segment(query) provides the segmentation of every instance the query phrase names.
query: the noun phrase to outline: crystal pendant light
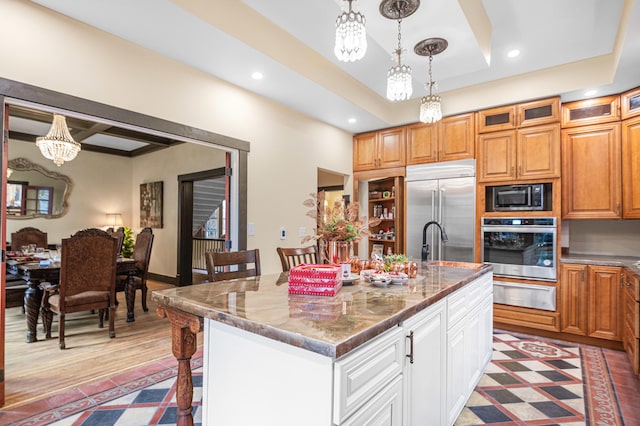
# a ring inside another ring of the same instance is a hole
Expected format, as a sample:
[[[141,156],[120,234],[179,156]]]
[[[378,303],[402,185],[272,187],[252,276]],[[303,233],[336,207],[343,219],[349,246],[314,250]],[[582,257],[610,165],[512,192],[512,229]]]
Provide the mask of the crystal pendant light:
[[[387,87],[386,98],[392,101],[400,101],[409,99],[412,94],[412,79],[410,66],[401,63],[401,58],[403,51],[401,44],[401,25],[402,19],[414,13],[420,4],[419,0],[383,0],[379,9],[381,14],[387,18],[397,20],[398,24],[398,44],[397,49],[393,52],[397,59],[397,64],[389,69],[387,73]]]
[[[36,138],[36,144],[45,158],[50,159],[58,166],[61,166],[64,162],[73,160],[81,149],[80,143],[74,141],[66,125],[66,118],[62,115],[54,113],[52,125],[46,136]]]
[[[420,113],[420,121],[426,123],[434,123],[439,121],[442,117],[441,104],[441,97],[433,94],[433,87],[436,83],[432,78],[432,64],[433,56],[439,54],[447,48],[448,42],[441,38],[428,38],[418,43],[414,48],[414,52],[419,55],[429,57],[429,67],[428,71],[429,77],[429,81],[425,85],[429,94],[421,98]]]
[[[352,6],[353,0],[345,0],[349,2],[348,11],[343,12],[336,20],[335,40],[334,53],[339,60],[345,62],[352,62],[361,59],[366,54],[367,44],[365,22],[365,16],[359,12],[353,11]]]

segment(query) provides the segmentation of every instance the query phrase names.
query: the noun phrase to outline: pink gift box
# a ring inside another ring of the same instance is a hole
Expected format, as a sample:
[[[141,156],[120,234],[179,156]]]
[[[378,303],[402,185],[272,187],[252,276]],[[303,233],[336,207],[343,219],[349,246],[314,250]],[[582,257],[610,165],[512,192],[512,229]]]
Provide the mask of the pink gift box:
[[[325,296],[334,296],[340,291],[342,284],[341,267],[337,265],[313,264],[302,264],[291,268],[289,273],[288,286],[289,293],[296,294],[316,295]]]

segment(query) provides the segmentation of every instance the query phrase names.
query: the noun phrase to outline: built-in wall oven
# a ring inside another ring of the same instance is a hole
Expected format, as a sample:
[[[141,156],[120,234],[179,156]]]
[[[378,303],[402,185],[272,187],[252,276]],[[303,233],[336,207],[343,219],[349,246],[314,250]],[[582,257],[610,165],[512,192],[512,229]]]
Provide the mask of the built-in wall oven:
[[[557,255],[557,225],[555,217],[512,217],[490,218],[484,217],[482,221],[482,239],[483,243],[482,256],[482,261],[494,265],[494,276],[501,276],[539,280],[556,281],[557,275],[556,265]]]

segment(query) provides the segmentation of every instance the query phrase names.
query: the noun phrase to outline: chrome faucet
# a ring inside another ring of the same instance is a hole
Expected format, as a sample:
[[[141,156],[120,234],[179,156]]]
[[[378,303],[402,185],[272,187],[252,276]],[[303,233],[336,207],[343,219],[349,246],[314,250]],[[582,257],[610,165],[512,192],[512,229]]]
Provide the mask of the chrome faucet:
[[[449,240],[448,239],[446,232],[442,226],[436,221],[430,221],[424,225],[423,232],[423,239],[422,244],[421,259],[423,262],[427,261],[429,253],[429,246],[426,242],[426,236],[428,228],[432,225],[436,225],[440,232],[441,241],[445,242]]]

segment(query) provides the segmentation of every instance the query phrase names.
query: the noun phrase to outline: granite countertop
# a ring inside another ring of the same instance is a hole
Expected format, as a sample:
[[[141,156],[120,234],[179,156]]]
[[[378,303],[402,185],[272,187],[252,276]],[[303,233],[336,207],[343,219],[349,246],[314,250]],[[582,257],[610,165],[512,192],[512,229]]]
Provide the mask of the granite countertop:
[[[640,275],[640,257],[631,257],[621,256],[603,255],[581,254],[573,254],[565,255],[563,254],[560,259],[560,263],[591,264],[606,266],[619,266],[628,268],[636,274]]]
[[[223,323],[330,357],[337,358],[405,320],[482,275],[492,271],[492,266],[472,263],[434,262],[421,269],[418,276],[401,285],[390,285],[386,288],[375,287],[361,279],[349,286],[344,286],[335,297],[321,296],[293,295],[288,294],[288,273],[265,275],[254,278],[242,279],[180,287],[152,292],[152,300],[162,305]]]

